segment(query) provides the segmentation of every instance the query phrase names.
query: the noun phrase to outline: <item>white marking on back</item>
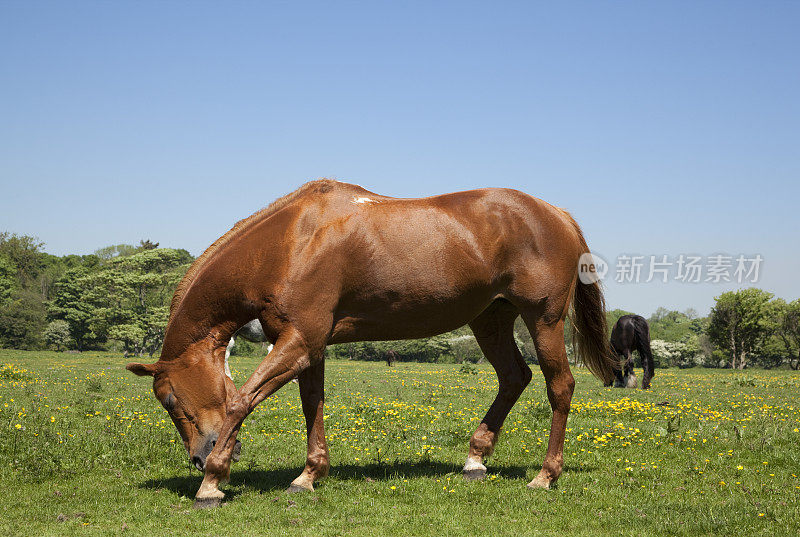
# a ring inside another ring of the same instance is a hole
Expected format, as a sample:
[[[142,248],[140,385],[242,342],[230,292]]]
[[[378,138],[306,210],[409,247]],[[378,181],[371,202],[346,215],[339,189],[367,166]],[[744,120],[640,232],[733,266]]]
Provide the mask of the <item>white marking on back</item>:
[[[375,203],[375,200],[373,200],[367,197],[354,197],[352,201],[352,203],[360,204],[371,203]]]

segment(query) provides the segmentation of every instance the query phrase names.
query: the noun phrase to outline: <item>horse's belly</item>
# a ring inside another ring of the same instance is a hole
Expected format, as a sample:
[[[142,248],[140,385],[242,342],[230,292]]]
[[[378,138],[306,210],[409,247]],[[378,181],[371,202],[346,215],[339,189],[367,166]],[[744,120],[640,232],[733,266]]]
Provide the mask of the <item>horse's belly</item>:
[[[410,297],[396,296],[391,299],[342,304],[337,311],[330,343],[337,343],[370,340],[414,339],[436,335],[461,327],[477,317],[498,295],[487,288],[451,297],[429,297],[425,300],[416,300]]]

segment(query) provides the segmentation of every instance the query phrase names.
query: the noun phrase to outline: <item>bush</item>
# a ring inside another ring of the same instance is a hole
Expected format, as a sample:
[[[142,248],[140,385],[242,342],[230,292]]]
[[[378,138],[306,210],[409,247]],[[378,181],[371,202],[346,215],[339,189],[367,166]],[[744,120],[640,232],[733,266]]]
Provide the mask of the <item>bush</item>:
[[[461,373],[468,374],[472,374],[474,375],[478,373],[478,368],[473,365],[467,362],[464,362],[459,369],[460,374]]]
[[[331,358],[338,359],[376,361],[385,361],[392,351],[397,361],[412,361],[433,363],[438,362],[453,362],[455,358],[449,340],[442,336],[435,336],[430,338],[410,340],[384,341],[374,342],[369,341],[332,345],[327,348],[327,355]]]
[[[251,342],[241,337],[235,339],[234,347],[231,350],[231,355],[236,356],[263,357],[268,353],[269,347],[267,343]]]
[[[702,364],[700,357],[699,350],[695,344],[691,343],[668,342],[663,340],[656,339],[651,341],[651,348],[654,360],[655,366],[661,368],[675,367],[684,368],[697,366]]]
[[[457,363],[479,363],[483,360],[484,356],[474,336],[470,335],[462,335],[450,340],[450,344],[452,353]]]
[[[49,323],[44,332],[43,337],[49,347],[57,351],[65,350],[68,347],[72,340],[70,334],[69,325],[65,320],[58,319]]]
[[[235,339],[235,343],[231,350],[231,356],[253,356],[257,353],[258,345],[247,340],[241,337]]]

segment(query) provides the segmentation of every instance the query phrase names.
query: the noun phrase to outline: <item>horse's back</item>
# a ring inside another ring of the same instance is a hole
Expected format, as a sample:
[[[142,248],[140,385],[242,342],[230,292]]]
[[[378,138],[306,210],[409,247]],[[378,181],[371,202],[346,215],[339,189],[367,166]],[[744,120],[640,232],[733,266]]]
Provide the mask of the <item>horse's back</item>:
[[[638,315],[624,315],[618,319],[612,330],[611,339],[611,344],[617,351],[622,353],[635,350],[642,345],[642,341],[645,337],[649,346],[649,328],[646,320],[642,317]]]
[[[335,229],[341,235],[352,236],[355,240],[393,248],[393,253],[402,255],[407,252],[440,254],[449,250],[457,250],[496,264],[506,261],[523,260],[533,255],[572,250],[579,251],[577,227],[567,212],[521,191],[505,188],[486,188],[419,198],[395,198],[374,193],[356,185],[337,183],[334,189],[314,207],[316,224],[313,231],[319,236]]]
[[[488,188],[420,198],[396,198],[375,194],[355,185],[341,183],[314,209],[314,223],[307,242],[298,246],[315,253],[326,249],[345,266],[362,273],[373,271],[376,277],[388,282],[399,275],[395,269],[401,265],[409,272],[426,276],[438,281],[452,279],[454,275],[472,275],[471,279],[489,284],[521,272],[532,272],[551,275],[555,271],[573,274],[582,250],[577,227],[566,212],[520,191],[501,188]]]

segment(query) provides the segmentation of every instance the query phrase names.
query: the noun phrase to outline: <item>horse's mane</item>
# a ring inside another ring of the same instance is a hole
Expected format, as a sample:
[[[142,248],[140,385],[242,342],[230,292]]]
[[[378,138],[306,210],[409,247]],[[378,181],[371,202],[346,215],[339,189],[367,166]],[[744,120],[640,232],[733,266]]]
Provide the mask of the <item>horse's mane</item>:
[[[192,264],[177,287],[170,304],[170,314],[168,326],[171,324],[182,301],[197,276],[211,258],[222,248],[241,232],[249,228],[254,224],[272,215],[285,207],[299,197],[310,191],[321,193],[330,191],[338,181],[323,178],[305,183],[294,191],[279,198],[266,207],[246,218],[239,221],[227,232],[208,247]]]

